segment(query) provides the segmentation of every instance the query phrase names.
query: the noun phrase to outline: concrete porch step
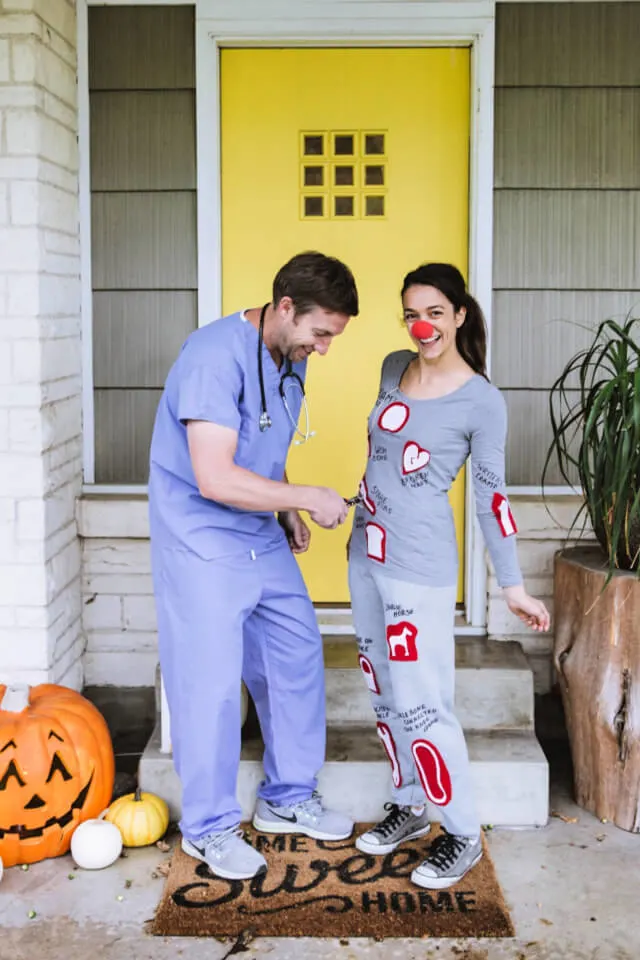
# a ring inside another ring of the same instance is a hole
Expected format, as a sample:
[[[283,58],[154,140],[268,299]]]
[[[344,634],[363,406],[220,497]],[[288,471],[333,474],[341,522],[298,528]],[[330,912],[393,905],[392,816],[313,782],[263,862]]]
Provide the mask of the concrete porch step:
[[[519,644],[515,642],[490,640],[483,638],[464,637],[456,639],[456,679],[455,702],[458,717],[465,731],[511,730],[534,731],[534,680],[532,671]],[[373,726],[374,717],[369,694],[358,661],[358,651],[354,637],[324,637],[324,648],[327,718],[328,726]],[[156,710],[161,714],[161,683],[159,666],[156,681]]]
[[[467,737],[474,786],[481,823],[508,826],[542,826],[548,820],[548,763],[533,733],[521,731],[487,733],[471,732]],[[328,728],[327,759],[319,778],[319,787],[328,805],[362,822],[378,821],[384,814],[384,805],[390,798],[391,785],[390,766],[375,729],[350,726]],[[170,806],[172,816],[177,819],[180,814],[180,787],[171,756],[160,752],[160,728],[159,723],[140,761],[140,786],[165,798]],[[243,746],[237,789],[244,820],[252,816],[257,787],[263,776],[261,759],[263,750],[262,741],[247,740]],[[433,820],[440,818],[438,807],[432,810]]]
[[[519,730],[532,731],[534,726],[534,693],[533,674],[520,645],[514,642],[494,641],[483,638],[464,637],[456,639],[456,682],[455,701],[457,716],[466,731],[495,730]],[[375,721],[370,701],[370,696],[358,663],[358,650],[354,638],[324,636],[324,647],[326,674],[327,721],[330,726],[369,726]]]

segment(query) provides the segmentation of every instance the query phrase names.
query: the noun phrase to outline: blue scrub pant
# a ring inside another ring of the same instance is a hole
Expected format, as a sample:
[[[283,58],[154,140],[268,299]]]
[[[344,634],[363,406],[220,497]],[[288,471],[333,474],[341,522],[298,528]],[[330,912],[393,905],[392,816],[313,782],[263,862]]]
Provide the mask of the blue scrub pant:
[[[169,706],[174,763],[183,788],[181,831],[191,841],[238,824],[242,815],[236,793],[241,744],[241,681],[243,677],[256,706],[265,745],[264,760],[265,779],[258,791],[262,798],[285,806],[312,796],[325,755],[325,698],[322,642],[313,607],[296,561],[285,541],[266,552],[255,551],[233,559],[205,560],[183,549],[154,550],[152,560],[158,622],[160,662]]]

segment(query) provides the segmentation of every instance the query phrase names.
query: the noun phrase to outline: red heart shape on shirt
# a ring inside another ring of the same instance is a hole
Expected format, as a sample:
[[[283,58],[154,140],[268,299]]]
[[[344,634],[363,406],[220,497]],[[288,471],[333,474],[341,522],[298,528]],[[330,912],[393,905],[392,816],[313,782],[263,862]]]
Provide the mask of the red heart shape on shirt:
[[[431,456],[429,451],[423,448],[416,442],[410,441],[405,446],[403,454],[403,474],[406,475],[421,470],[429,464]]]

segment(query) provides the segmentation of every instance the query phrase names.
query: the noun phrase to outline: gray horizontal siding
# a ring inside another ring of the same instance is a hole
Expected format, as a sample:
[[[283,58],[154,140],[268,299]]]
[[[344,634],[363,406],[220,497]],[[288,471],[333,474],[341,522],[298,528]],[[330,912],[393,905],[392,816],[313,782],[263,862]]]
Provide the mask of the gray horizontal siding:
[[[494,295],[492,329],[494,345],[492,379],[499,387],[539,389],[550,387],[573,355],[588,346],[592,341],[593,333],[601,322],[609,318],[623,321],[630,312],[640,317],[640,289],[633,291],[529,291],[525,290],[497,291]]]
[[[90,105],[92,211],[93,319],[96,480],[103,483],[145,483],[148,475],[148,451],[156,407],[167,372],[187,335],[197,326],[195,68],[194,9],[186,6],[108,6],[89,9]]]
[[[640,189],[640,88],[567,89],[549,88],[505,88],[496,90],[495,187],[500,188],[545,188]]]
[[[194,192],[158,192],[154,193],[101,193],[93,195],[92,202],[93,289],[193,289],[197,283],[196,260],[196,198]]]
[[[640,6],[637,2],[603,3],[556,2],[497,4],[496,41],[496,86],[640,86],[640,59],[638,48],[640,33]]]
[[[508,190],[495,193],[495,243],[494,288],[499,289],[640,289],[640,192],[622,191]]]
[[[194,7],[186,6],[105,6],[89,8],[89,81],[91,90],[160,89],[195,88]]]
[[[552,431],[549,407],[549,391],[505,390],[504,395],[506,401],[508,417],[508,437],[506,458],[508,482],[513,485],[540,485],[545,461],[552,439]],[[565,484],[554,458],[545,481],[546,484]]]
[[[91,96],[91,174],[93,191],[121,191],[196,190],[195,111],[195,92],[190,90],[164,91],[94,92]]]
[[[156,411],[161,394],[160,390],[109,390],[96,389],[94,396],[95,436],[95,465],[97,481],[103,483],[147,483],[150,440]]]
[[[162,388],[169,369],[179,352],[184,341],[197,325],[197,291],[99,291],[94,294],[93,305],[94,387],[99,388]]]
[[[578,3],[498,3],[496,11],[494,290],[492,333],[492,377],[505,392],[509,409],[508,479],[511,484],[537,485],[551,437],[547,390],[575,354],[588,345],[599,323],[610,316],[624,317],[631,308],[640,309],[640,104],[640,3]],[[562,482],[555,466],[549,482]]]

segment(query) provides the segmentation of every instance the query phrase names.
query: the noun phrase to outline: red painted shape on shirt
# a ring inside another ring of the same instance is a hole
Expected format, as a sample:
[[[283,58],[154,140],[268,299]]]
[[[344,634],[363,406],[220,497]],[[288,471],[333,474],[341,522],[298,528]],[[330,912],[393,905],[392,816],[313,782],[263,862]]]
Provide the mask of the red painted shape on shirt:
[[[370,497],[365,477],[363,477],[360,483],[359,491],[361,495],[363,504],[372,516],[375,516],[376,512],[376,508],[375,504]]]
[[[423,448],[415,441],[410,441],[404,446],[402,471],[404,475],[416,472],[428,466],[431,458],[430,452]]]
[[[386,532],[382,526],[371,522],[366,524],[365,529],[365,534],[367,542],[367,557],[381,563],[385,563],[386,559]]]
[[[408,406],[401,402],[394,402],[386,407],[381,413],[378,419],[378,425],[382,430],[392,433],[398,433],[405,426],[409,419],[410,415],[410,411]]]
[[[508,499],[500,493],[496,492],[493,497],[492,504],[492,509],[500,527],[503,537],[514,536],[517,532],[517,527],[510,506]]]

